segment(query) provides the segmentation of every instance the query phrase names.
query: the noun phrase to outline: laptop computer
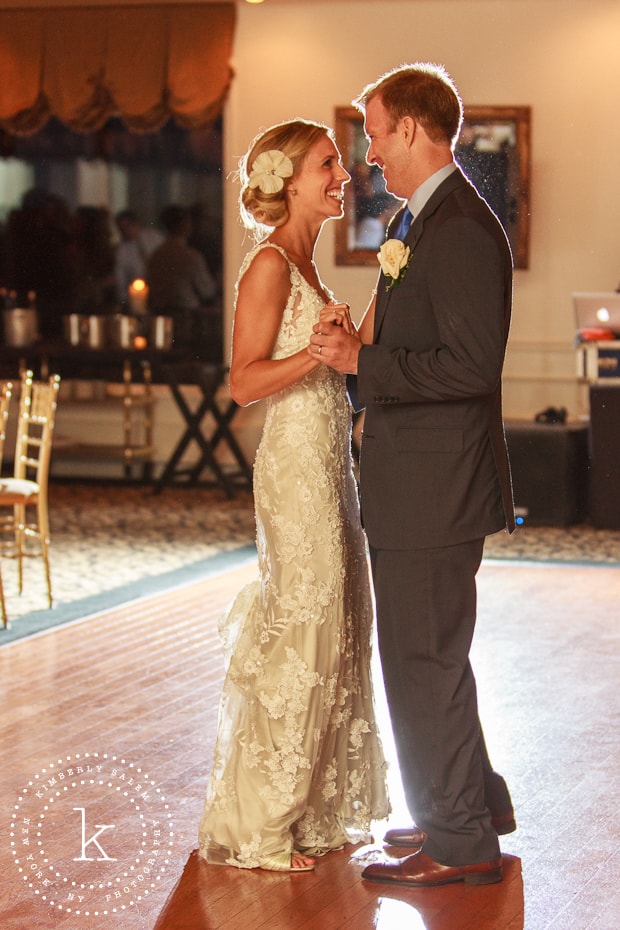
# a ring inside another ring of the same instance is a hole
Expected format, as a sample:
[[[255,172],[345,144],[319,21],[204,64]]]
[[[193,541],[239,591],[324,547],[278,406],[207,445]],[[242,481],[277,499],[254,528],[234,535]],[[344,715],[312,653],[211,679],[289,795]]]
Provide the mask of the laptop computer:
[[[586,292],[572,294],[577,330],[596,328],[610,329],[616,334],[620,334],[620,292]]]

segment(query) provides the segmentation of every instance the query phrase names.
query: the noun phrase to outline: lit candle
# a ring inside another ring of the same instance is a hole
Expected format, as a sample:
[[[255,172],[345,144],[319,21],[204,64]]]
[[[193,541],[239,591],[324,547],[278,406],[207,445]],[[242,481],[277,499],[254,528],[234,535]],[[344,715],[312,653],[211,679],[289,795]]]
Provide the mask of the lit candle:
[[[146,315],[147,309],[149,290],[148,286],[144,280],[140,279],[136,279],[130,285],[128,291],[130,312],[135,315],[140,316]]]

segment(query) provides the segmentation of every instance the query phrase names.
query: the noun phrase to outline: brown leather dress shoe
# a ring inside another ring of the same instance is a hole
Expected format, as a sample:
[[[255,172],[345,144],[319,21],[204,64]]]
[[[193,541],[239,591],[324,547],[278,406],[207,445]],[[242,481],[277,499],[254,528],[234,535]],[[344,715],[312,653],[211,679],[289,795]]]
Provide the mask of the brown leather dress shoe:
[[[384,837],[384,842],[389,845],[411,848],[420,848],[426,840],[426,833],[415,824],[407,828],[396,828],[388,830]],[[492,817],[492,825],[495,831],[499,835],[505,835],[516,831],[516,823],[513,811],[506,814]]]
[[[413,887],[430,887],[463,881],[465,884],[476,885],[495,883],[502,881],[502,866],[501,857],[490,861],[472,865],[450,866],[439,864],[420,851],[409,856],[391,863],[372,863],[362,871],[362,878],[373,882],[405,885]]]

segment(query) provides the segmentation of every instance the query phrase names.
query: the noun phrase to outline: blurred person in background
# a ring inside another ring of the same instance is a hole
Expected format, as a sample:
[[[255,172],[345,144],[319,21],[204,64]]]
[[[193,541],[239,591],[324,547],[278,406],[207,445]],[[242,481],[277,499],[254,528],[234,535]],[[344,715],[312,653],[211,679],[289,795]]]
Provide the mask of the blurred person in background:
[[[167,234],[165,241],[154,251],[149,260],[146,277],[149,288],[149,311],[154,315],[171,316],[174,322],[174,348],[186,349],[195,356],[202,357],[208,328],[209,305],[214,301],[217,293],[217,284],[202,254],[196,249],[190,246],[188,241],[192,231],[191,214],[187,208],[173,204],[166,207],[161,214],[161,223]]]
[[[164,236],[160,231],[152,226],[142,226],[134,212],[128,209],[116,213],[115,222],[121,238],[116,247],[114,271],[115,275],[117,296],[120,303],[125,305],[128,301],[128,288],[135,279],[145,279],[148,261],[153,252],[164,242]]]

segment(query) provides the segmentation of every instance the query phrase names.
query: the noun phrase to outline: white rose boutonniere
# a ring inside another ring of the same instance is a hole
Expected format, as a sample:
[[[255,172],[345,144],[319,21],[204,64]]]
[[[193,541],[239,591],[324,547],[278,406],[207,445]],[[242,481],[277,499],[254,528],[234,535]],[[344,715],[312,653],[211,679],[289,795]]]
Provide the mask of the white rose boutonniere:
[[[398,239],[389,239],[381,245],[379,253],[377,255],[383,274],[387,277],[392,279],[390,283],[386,286],[386,291],[401,281],[407,270],[410,260],[410,247],[405,245],[404,242]]]

